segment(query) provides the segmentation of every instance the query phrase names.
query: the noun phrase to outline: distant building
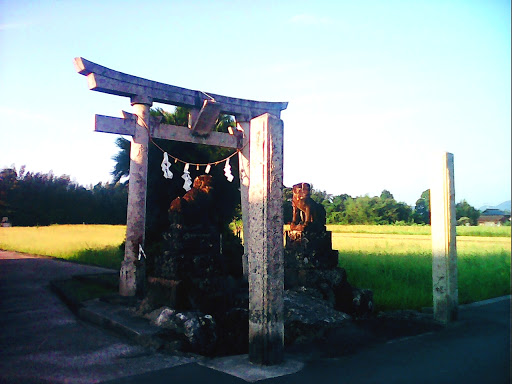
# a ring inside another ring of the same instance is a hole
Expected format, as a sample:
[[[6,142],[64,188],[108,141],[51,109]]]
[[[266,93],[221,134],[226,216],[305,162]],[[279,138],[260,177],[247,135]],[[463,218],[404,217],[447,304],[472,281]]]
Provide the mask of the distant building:
[[[478,220],[478,225],[495,226],[500,226],[504,224],[508,221],[510,221],[510,215],[508,215],[504,212],[498,209],[490,208],[482,212]]]
[[[10,227],[13,225],[9,222],[8,217],[3,217],[0,224],[1,227]]]

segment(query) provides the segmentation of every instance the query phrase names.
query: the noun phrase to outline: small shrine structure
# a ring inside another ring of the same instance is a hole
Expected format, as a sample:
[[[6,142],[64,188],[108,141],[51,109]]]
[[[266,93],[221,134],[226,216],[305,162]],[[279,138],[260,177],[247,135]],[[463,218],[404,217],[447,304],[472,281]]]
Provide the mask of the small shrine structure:
[[[266,365],[279,364],[283,359],[284,335],[283,308],[284,274],[282,197],[283,185],[283,123],[280,119],[280,112],[287,108],[287,102],[262,102],[235,98],[183,88],[141,78],[113,70],[79,57],[74,59],[75,68],[79,74],[86,76],[90,90],[130,98],[134,113],[123,112],[123,118],[95,115],[95,131],[131,136],[130,169],[125,253],[120,272],[120,295],[133,296],[142,291],[146,280],[143,254],[145,230],[148,152],[149,139],[154,138],[233,148],[238,151],[239,161],[244,244],[243,269],[249,284],[249,358],[251,362]],[[189,127],[160,124],[159,120],[150,116],[150,108],[154,102],[190,108]],[[220,113],[234,116],[237,124],[236,130],[229,133],[213,132],[214,123]]]

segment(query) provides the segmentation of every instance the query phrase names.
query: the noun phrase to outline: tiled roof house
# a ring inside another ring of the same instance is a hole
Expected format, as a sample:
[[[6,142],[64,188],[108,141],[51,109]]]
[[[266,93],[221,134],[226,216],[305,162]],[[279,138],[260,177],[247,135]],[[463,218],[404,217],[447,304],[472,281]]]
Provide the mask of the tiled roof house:
[[[478,225],[496,226],[500,226],[510,220],[510,215],[504,214],[506,213],[498,209],[490,208],[482,212],[478,220]]]

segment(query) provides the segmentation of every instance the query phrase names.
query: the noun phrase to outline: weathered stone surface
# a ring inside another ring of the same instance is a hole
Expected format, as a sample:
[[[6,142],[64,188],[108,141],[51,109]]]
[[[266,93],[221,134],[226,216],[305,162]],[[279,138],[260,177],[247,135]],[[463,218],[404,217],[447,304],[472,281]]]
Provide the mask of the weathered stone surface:
[[[251,234],[247,240],[249,249],[248,258],[249,273],[248,278],[250,295],[249,300],[249,358],[252,363],[267,365],[279,364],[283,359],[284,332],[283,315],[284,265],[282,232],[283,224],[282,199],[283,185],[283,122],[274,116],[265,114],[251,121],[250,135],[250,169],[251,181],[249,187],[249,225]]]
[[[199,191],[206,185],[201,178],[196,178],[195,186],[190,192],[195,192],[173,201],[169,215],[171,224],[164,236],[164,251],[151,257],[147,266],[151,274],[148,278],[147,294],[137,312],[144,314],[163,306],[171,307],[174,311],[183,313],[196,312],[211,314],[216,320],[220,319],[221,323],[228,317],[227,313],[234,308],[248,308],[248,285],[242,278],[241,258],[242,248],[239,243],[230,244],[222,255],[220,246],[221,240],[219,230],[212,224],[215,219],[210,211],[211,201],[207,190]],[[168,313],[174,321],[175,313]],[[224,241],[229,243],[230,238],[225,236]],[[193,345],[189,339],[186,345]],[[169,329],[169,319],[165,320]],[[191,215],[196,218],[184,218]],[[237,328],[244,327],[238,323]],[[192,318],[191,325],[196,322]],[[236,327],[231,322],[230,327]],[[230,259],[237,259],[236,263]]]
[[[250,146],[248,145],[250,137],[250,122],[240,121],[237,118],[237,131],[243,133],[243,146],[238,155],[239,163],[240,190],[241,198],[241,204],[242,212],[248,212],[249,208],[249,194],[250,172]],[[244,243],[244,252],[242,262],[243,275],[246,281],[248,278],[248,245],[246,240]],[[242,214],[243,228],[243,238],[247,240],[250,236],[249,221],[248,215]]]
[[[353,291],[352,308],[351,313],[354,317],[359,318],[364,318],[372,316],[374,312],[373,293],[371,290],[367,289],[353,288],[352,293]]]
[[[144,260],[139,258],[140,247],[144,246],[145,222],[145,211],[147,190],[147,174],[148,152],[149,134],[146,128],[149,123],[149,114],[150,104],[138,103],[134,103],[134,111],[138,118],[135,128],[135,133],[132,139],[130,154],[130,179],[128,197],[125,252],[120,271],[120,284],[119,291],[122,296],[132,296],[142,293],[144,289],[145,277],[145,269]]]
[[[211,226],[207,227],[199,226],[186,226],[179,224],[171,224],[168,231],[164,235],[165,244],[163,253],[155,256],[149,267],[153,276],[173,280],[179,280],[197,278],[205,278],[209,276],[225,275],[225,264],[220,253],[220,232]]]
[[[149,276],[146,286],[146,294],[139,307],[137,312],[144,314],[156,308],[164,306],[180,309],[184,309],[188,308],[188,302],[186,296],[190,289],[187,280],[183,281],[179,280],[171,280]]]
[[[286,344],[306,342],[321,339],[327,335],[331,330],[342,326],[351,318],[348,314],[334,310],[323,300],[305,292],[285,290],[284,300],[285,340]]]
[[[157,319],[163,311],[170,308],[166,306],[163,306],[163,307],[156,309],[155,309],[144,314],[140,314],[145,318],[149,320],[153,324],[155,324]]]
[[[332,232],[326,231],[324,226],[322,230],[310,230],[306,227],[303,231],[294,230],[286,231],[285,264],[285,268],[295,268],[299,269],[310,268],[318,268],[327,269],[336,267],[338,263],[338,252],[332,249]]]
[[[300,286],[302,286],[320,289],[321,291],[323,284],[333,289],[347,283],[347,275],[345,269],[337,267],[332,269],[302,269],[298,270],[298,282]]]
[[[152,312],[149,316],[155,316],[155,312],[161,312],[156,314],[154,321],[154,325],[164,328],[171,329],[177,331],[179,330],[179,328],[175,321],[176,315],[176,311],[166,307],[161,310],[157,310]]]
[[[456,222],[454,176],[454,158],[452,153],[444,153],[440,159],[436,173],[435,182],[432,186],[430,199],[431,207],[432,248],[433,258],[432,272],[433,282],[433,307],[435,319],[445,323],[456,320],[458,308],[457,256],[456,243]]]
[[[215,349],[217,341],[216,323],[212,316],[194,311],[182,312],[165,307],[163,309],[152,312],[149,317],[153,319],[152,323],[157,326],[168,330],[174,335],[176,335],[184,341],[184,349],[193,352],[205,355],[211,354]]]
[[[345,270],[342,268],[335,268],[331,269],[312,269],[290,270],[286,270],[287,284],[292,278],[294,283],[286,286],[295,290],[313,290],[319,294],[331,307],[348,313],[352,313],[352,287],[348,284]]]
[[[313,292],[327,302],[325,303],[335,309],[349,314],[357,318],[367,317],[373,315],[373,294],[370,290],[353,288],[348,282],[346,272],[343,268],[337,267],[338,261],[338,252],[332,249],[332,239],[331,232],[327,231],[324,225],[319,226],[296,224],[293,230],[286,231],[286,243],[284,251],[285,257],[285,289]]]
[[[211,313],[217,315],[226,311],[234,306],[238,290],[238,282],[229,276],[219,276],[217,277],[210,277],[206,279],[193,279],[188,294],[188,299],[190,304],[190,308],[196,309],[202,312]]]
[[[204,100],[209,98],[203,92],[179,87],[145,79],[113,70],[79,57],[74,60],[75,67],[78,73],[87,76],[89,89],[97,91],[122,96],[131,97],[141,95],[151,98],[156,102],[174,105],[182,105],[191,108],[200,108]],[[263,102],[229,97],[208,92],[222,107],[221,112],[235,116],[238,121],[247,121],[266,112],[279,117],[281,111],[287,108],[287,102]]]

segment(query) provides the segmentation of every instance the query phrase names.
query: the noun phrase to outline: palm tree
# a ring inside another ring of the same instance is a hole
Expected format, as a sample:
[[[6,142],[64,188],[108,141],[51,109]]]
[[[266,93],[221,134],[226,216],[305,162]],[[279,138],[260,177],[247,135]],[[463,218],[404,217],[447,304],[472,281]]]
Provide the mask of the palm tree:
[[[152,139],[148,152],[147,204],[146,227],[146,238],[157,240],[168,225],[167,212],[171,201],[175,198],[184,194],[182,175],[185,161],[191,164],[202,164],[218,162],[233,153],[233,150],[218,147],[156,139]],[[210,172],[214,179],[214,195],[220,216],[220,221],[223,227],[227,225],[235,214],[236,209],[240,202],[239,187],[239,181],[237,177],[231,183],[226,180],[223,169],[225,163],[219,163],[212,167]],[[130,141],[120,137],[115,141],[119,151],[113,157],[115,164],[112,174],[115,183],[124,177],[129,177],[129,165]],[[188,109],[183,107],[176,107],[175,112],[169,112],[159,108],[150,109],[151,116],[162,116],[161,123],[182,126],[188,126]],[[228,115],[220,115],[214,129],[219,132],[227,132],[229,126],[235,126],[233,117]],[[171,180],[164,178],[161,168],[163,156],[162,150],[170,154],[171,170],[174,176]],[[205,172],[205,166],[200,167],[190,166],[190,172],[192,179]],[[229,161],[232,168],[232,174],[236,175],[238,171],[238,162],[236,156]],[[174,162],[172,158],[176,158],[181,161]]]

